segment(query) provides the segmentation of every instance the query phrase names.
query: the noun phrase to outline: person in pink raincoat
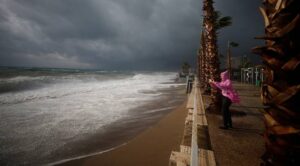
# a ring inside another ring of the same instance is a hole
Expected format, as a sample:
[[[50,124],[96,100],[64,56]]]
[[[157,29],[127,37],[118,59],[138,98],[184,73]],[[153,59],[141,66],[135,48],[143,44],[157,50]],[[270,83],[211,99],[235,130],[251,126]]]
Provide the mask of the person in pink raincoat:
[[[229,77],[229,73],[226,69],[226,71],[221,73],[221,82],[216,82],[212,80],[209,80],[210,85],[214,88],[217,88],[221,90],[222,92],[222,110],[224,126],[223,126],[219,128],[225,129],[232,128],[232,124],[231,113],[229,110],[230,105],[233,103],[239,103],[240,101],[240,99],[238,95],[234,90],[232,86],[232,83]]]

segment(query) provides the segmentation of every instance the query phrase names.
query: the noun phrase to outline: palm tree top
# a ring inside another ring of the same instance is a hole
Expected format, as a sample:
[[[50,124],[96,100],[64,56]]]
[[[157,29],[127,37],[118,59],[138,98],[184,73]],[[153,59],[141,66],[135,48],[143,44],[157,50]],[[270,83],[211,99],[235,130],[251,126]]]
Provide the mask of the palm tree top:
[[[226,16],[222,17],[222,15],[220,11],[215,11],[214,14],[214,20],[215,28],[217,31],[225,27],[232,25],[232,17],[230,16]]]
[[[235,42],[231,42],[228,44],[232,47],[238,47],[239,45],[239,44]]]

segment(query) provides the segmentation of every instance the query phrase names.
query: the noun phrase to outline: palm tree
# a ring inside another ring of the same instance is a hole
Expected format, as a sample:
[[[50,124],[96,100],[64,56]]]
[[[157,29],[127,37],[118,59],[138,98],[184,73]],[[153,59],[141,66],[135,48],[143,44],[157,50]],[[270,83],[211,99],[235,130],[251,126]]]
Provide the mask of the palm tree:
[[[232,17],[228,16],[222,17],[222,15],[220,11],[215,11],[214,14],[214,22],[217,36],[218,38],[219,31],[224,28],[232,25]],[[233,42],[229,42],[228,40],[227,58],[227,65],[228,69],[230,72],[231,74],[231,52],[230,47],[238,47],[238,43]]]
[[[216,13],[213,6],[213,0],[204,0],[203,3],[204,18],[203,21],[205,41],[205,45],[206,49],[205,54],[207,57],[207,62],[209,74],[210,78],[216,81],[220,81],[220,65],[218,56],[217,39],[215,23],[216,23]],[[211,108],[219,110],[221,103],[221,99],[220,92],[215,89],[212,89],[211,92],[212,103]]]
[[[202,31],[201,36],[201,42],[199,51],[198,55],[200,60],[200,68],[199,66],[200,70],[199,72],[200,74],[199,79],[202,87],[203,89],[207,89],[209,87],[208,83],[208,79],[210,78],[208,73],[209,69],[208,71],[208,66],[206,52],[206,43],[205,38],[204,31]]]
[[[208,73],[207,67],[206,69],[205,66],[208,66],[207,60],[205,52],[206,52],[205,41],[205,36],[203,31],[202,30],[201,39],[200,51],[198,51],[199,68],[199,80],[201,81],[202,87],[204,87],[205,90],[209,86],[208,83],[208,79],[210,79],[210,75],[206,73]],[[229,16],[222,17],[222,15],[220,11],[214,11],[213,19],[214,23],[214,26],[216,30],[216,34],[218,34],[221,29],[226,27],[232,25],[232,18]],[[201,70],[201,67],[203,69]],[[205,29],[204,27],[203,29]]]
[[[188,74],[189,74],[190,67],[191,67],[188,62],[184,62],[181,67],[182,73],[187,75]]]
[[[266,130],[264,135],[266,147],[266,152],[264,156],[265,165],[300,165],[300,114],[299,110],[300,94],[300,79],[299,75],[300,69],[300,48],[300,0],[268,0],[263,3],[264,7],[260,9],[265,21],[265,37],[258,37],[265,40],[265,46],[253,49],[254,52],[261,55],[265,68],[266,79],[263,85],[262,95],[266,105],[264,118]]]
[[[218,32],[223,28],[232,25],[232,18],[229,16],[222,17],[221,12],[219,11],[215,11],[213,7],[213,0],[204,0],[203,11],[204,9],[203,29],[201,37],[200,53],[198,53],[198,57],[199,79],[203,88],[204,88],[205,92],[210,92],[210,87],[208,83],[208,79],[213,79],[217,81],[220,79],[220,66],[218,54],[217,37]],[[213,105],[217,110],[221,101],[219,92],[215,90],[211,90],[212,102]]]

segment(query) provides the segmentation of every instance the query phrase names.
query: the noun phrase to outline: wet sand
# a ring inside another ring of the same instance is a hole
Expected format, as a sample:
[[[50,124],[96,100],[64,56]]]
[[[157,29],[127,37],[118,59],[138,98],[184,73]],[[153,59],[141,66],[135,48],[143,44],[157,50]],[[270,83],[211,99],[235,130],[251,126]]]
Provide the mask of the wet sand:
[[[80,159],[74,160],[60,164],[65,166],[78,165],[117,166],[163,166],[168,165],[169,159],[170,154],[172,150],[178,150],[180,143],[182,139],[184,127],[184,120],[187,114],[186,105],[186,101],[185,101],[160,120],[160,121],[150,127],[134,138],[126,144],[116,149],[101,154]]]

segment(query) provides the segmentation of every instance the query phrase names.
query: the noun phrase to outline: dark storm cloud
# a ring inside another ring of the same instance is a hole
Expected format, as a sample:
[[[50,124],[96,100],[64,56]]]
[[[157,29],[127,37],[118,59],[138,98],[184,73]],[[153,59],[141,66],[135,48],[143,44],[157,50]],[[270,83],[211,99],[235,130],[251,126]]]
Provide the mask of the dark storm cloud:
[[[251,59],[253,63],[260,63],[260,59],[258,55],[251,54],[251,48],[258,46],[263,45],[263,41],[254,39],[257,36],[261,36],[264,32],[263,25],[264,25],[262,16],[260,14],[258,7],[262,5],[262,0],[245,0],[241,1],[237,0],[216,0],[216,9],[221,11],[224,16],[231,16],[233,20],[233,25],[224,29],[220,31],[219,38],[220,53],[226,56],[226,49],[228,40],[236,42],[240,44],[239,47],[232,49],[232,53],[236,60],[240,59],[240,57],[246,55]]]
[[[185,59],[191,62],[195,61],[196,51],[199,45],[199,36],[201,29],[202,1],[196,0],[149,0],[145,1],[137,0],[43,0],[0,0],[0,66],[33,66],[85,68],[124,69],[176,69]],[[223,45],[227,39],[239,42],[241,46],[233,53],[240,54],[247,53],[251,47],[256,45],[256,41],[252,41],[253,37],[258,34],[261,26],[257,26],[258,13],[257,8],[259,1],[240,2],[236,0],[228,0],[224,1],[218,0],[215,6],[226,15],[231,15],[235,20],[234,26],[226,29],[220,33],[220,44]],[[254,28],[240,33],[242,28],[248,27],[252,23]],[[241,9],[233,8],[233,2],[240,3]],[[221,45],[221,51],[225,48]],[[247,24],[241,26],[238,24]]]

